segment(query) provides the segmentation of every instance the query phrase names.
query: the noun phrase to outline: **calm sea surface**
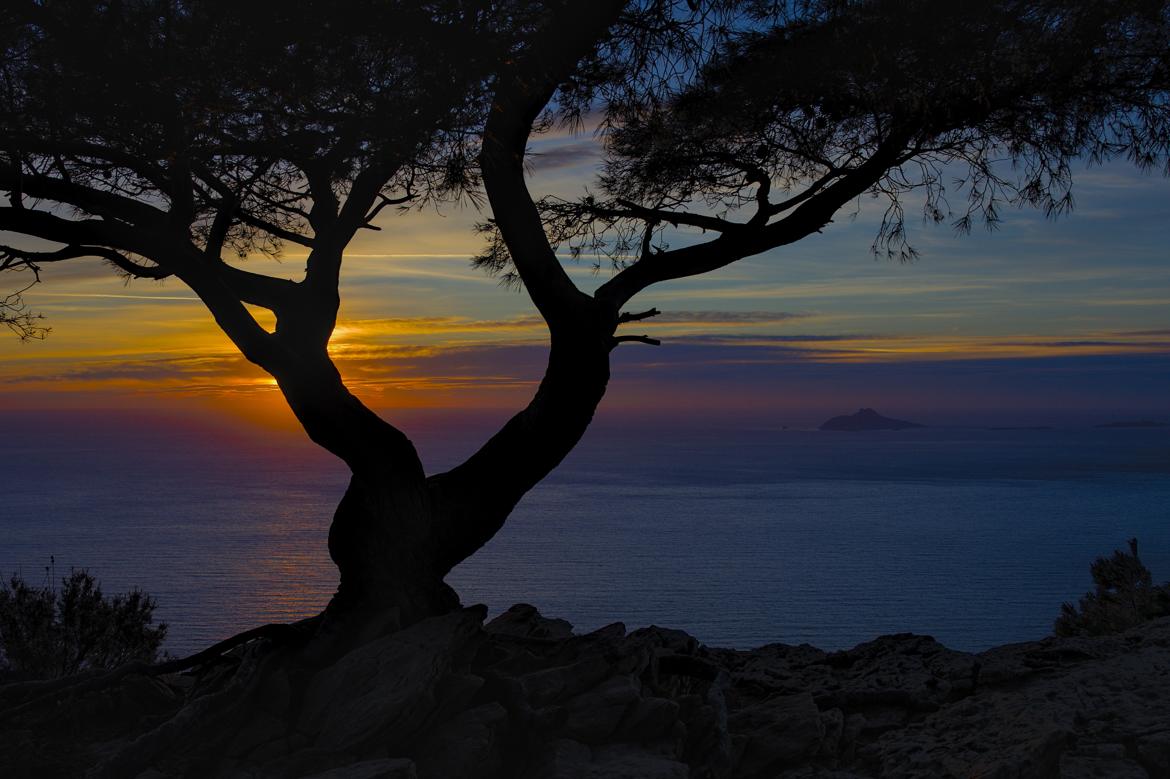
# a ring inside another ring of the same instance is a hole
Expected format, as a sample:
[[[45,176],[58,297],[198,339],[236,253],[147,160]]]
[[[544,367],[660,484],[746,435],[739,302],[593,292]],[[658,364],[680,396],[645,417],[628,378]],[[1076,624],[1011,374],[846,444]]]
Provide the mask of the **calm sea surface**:
[[[682,628],[711,645],[747,647],[778,641],[840,649],[888,632],[915,631],[967,651],[1046,635],[1062,603],[1089,589],[1088,563],[1137,536],[1144,559],[1159,580],[1170,578],[1170,429],[985,430],[936,428],[899,432],[839,433],[793,430],[641,430],[601,424],[550,479],[527,496],[498,537],[449,577],[466,603],[485,602],[494,613],[522,600],[589,630],[620,619],[630,627],[654,624]],[[169,651],[181,655],[256,624],[310,616],[325,605],[337,580],[325,547],[328,521],[347,480],[344,469],[297,438],[156,423],[2,415],[7,433],[6,461],[0,472],[0,569],[41,584],[50,575],[88,567],[111,593],[137,585],[158,597],[158,616],[170,624]],[[447,468],[482,439],[482,429],[425,427],[410,431],[431,465]]]

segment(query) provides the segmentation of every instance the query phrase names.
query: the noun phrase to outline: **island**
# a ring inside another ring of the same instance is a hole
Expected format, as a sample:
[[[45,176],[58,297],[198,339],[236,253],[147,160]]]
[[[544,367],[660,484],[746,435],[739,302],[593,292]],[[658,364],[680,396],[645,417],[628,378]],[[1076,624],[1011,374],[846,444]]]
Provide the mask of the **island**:
[[[885,417],[871,408],[861,408],[854,414],[834,417],[821,424],[818,430],[827,431],[859,431],[882,430],[898,430],[924,427],[924,425],[912,422]]]
[[[1117,421],[1096,425],[1097,428],[1147,428],[1170,427],[1170,423],[1145,419],[1140,420],[1129,420]]]

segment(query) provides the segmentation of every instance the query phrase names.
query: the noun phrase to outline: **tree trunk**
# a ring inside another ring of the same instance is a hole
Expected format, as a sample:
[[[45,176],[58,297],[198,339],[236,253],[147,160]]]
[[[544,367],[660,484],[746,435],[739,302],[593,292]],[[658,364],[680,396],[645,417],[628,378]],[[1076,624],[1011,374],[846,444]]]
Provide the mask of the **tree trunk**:
[[[460,467],[427,479],[415,448],[403,433],[380,418],[349,392],[326,353],[307,358],[302,351],[274,372],[287,401],[311,439],[345,461],[352,471],[350,484],[332,520],[328,550],[340,573],[340,584],[326,615],[348,620],[378,614],[401,626],[459,607],[459,597],[443,580],[450,569],[484,545],[497,532],[522,496],[557,466],[584,434],[606,389],[617,314],[582,295],[579,311],[554,328],[547,371],[532,401]]]
[[[387,423],[349,392],[328,356],[322,353],[311,359],[300,355],[274,374],[291,408],[312,440],[345,461],[352,472],[350,484],[336,511],[329,533],[329,552],[340,573],[339,587],[326,612],[337,617],[378,613],[390,615],[401,626],[458,607],[458,597],[442,581],[432,508],[421,463],[412,442],[398,429]]]
[[[381,480],[354,475],[334,516],[329,535],[329,552],[340,573],[339,588],[329,606],[332,614],[394,612],[397,624],[407,625],[429,616],[459,608],[459,597],[443,580],[444,571],[440,567],[432,511],[421,483],[412,488],[396,486],[392,478]]]
[[[586,431],[603,396],[608,383],[613,324],[590,324],[564,332],[554,328],[547,371],[532,401],[465,462],[448,472],[427,479],[441,535],[442,568],[447,571],[485,545],[498,531],[521,498],[552,471],[577,444]]]

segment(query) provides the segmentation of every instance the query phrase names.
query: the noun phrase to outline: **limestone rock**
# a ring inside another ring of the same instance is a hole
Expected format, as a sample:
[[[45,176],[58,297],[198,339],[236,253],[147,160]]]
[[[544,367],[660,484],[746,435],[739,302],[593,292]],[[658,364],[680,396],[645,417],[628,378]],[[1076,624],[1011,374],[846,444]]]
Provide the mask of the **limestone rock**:
[[[417,779],[418,774],[415,769],[415,764],[410,759],[380,759],[357,763],[305,776],[301,779]]]
[[[483,628],[490,633],[525,638],[561,639],[572,635],[572,626],[567,620],[543,617],[534,606],[527,604],[516,604],[486,624]]]
[[[306,655],[260,642],[182,680],[128,673],[94,687],[94,676],[60,684],[0,689],[0,777],[82,777],[94,766],[101,775],[161,779],[171,776],[396,779],[672,779],[683,776],[710,779],[942,779],[948,777],[1170,777],[1170,617],[1115,636],[1047,639],[972,653],[955,652],[922,635],[886,635],[843,652],[775,644],[748,651],[705,648],[684,633],[654,627],[627,633],[620,623],[586,635],[554,635],[558,623],[525,606],[491,630],[482,628],[483,610],[467,609],[381,635],[372,627],[365,643],[343,655]]]
[[[779,696],[731,714],[729,721],[730,730],[742,744],[735,770],[737,777],[769,777],[774,775],[776,768],[795,763],[816,753],[825,734],[820,712],[809,692],[792,695]]]
[[[627,710],[616,731],[617,737],[624,741],[650,741],[666,737],[670,733],[679,719],[679,704],[670,699],[655,697],[647,697],[636,700]]]
[[[562,739],[551,745],[531,773],[527,774],[525,779],[688,779],[690,772],[687,764],[632,745],[615,745],[593,749],[572,740]]]
[[[639,698],[639,688],[633,680],[625,676],[616,676],[594,689],[575,697],[566,706],[566,720],[563,731],[566,736],[580,742],[592,744],[603,742],[614,733],[630,708]]]
[[[542,706],[577,695],[595,686],[611,672],[611,667],[604,657],[592,656],[569,665],[556,667],[535,672],[524,676],[519,679],[524,694],[533,706]]]
[[[479,631],[480,621],[476,612],[465,610],[427,620],[367,644],[345,655],[336,664],[314,676],[306,693],[299,724],[300,731],[317,734],[314,741],[322,748],[344,751],[378,739],[409,746],[414,735],[424,731],[436,702],[436,690],[443,677],[451,672],[454,658]]]
[[[508,726],[508,713],[500,704],[492,702],[467,710],[443,725],[429,737],[419,751],[419,775],[425,779],[446,779],[453,776],[462,779],[475,779],[498,776],[502,767],[502,745]]]

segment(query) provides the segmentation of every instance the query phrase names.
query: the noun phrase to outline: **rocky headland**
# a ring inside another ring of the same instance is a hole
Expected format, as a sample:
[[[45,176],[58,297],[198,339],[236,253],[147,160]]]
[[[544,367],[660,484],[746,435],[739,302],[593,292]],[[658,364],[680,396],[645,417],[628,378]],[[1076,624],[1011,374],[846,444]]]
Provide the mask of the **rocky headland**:
[[[143,669],[0,687],[0,777],[296,777],[372,779],[741,779],[899,777],[1115,777],[1170,777],[1170,618],[1157,619],[1118,635],[1094,638],[1050,638],[972,654],[950,650],[927,636],[891,634],[842,652],[776,644],[749,651],[707,648],[683,632],[653,627],[629,632],[619,623],[579,636],[562,620],[543,618],[532,606],[518,605],[485,625],[483,607],[469,608],[391,632],[370,631],[353,650],[329,659],[266,639],[251,641],[195,671],[162,676]]]

